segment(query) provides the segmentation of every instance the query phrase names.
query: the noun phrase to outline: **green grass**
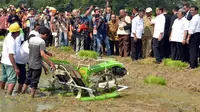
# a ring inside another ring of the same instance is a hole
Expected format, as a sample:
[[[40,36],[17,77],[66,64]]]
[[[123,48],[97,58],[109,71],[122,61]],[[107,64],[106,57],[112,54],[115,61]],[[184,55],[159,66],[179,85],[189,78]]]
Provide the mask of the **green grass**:
[[[0,41],[3,41],[5,37],[4,36],[0,36]]]
[[[72,47],[65,46],[61,46],[59,49],[66,52],[74,50],[72,48]]]
[[[162,77],[158,77],[151,75],[149,75],[149,76],[145,78],[144,82],[148,84],[155,84],[162,85],[166,85],[166,80]]]
[[[179,68],[187,67],[188,65],[189,64],[181,61],[180,61],[169,59],[164,59],[163,61],[165,66],[167,66]]]
[[[86,50],[82,50],[78,52],[78,56],[82,57],[83,58],[91,58],[95,59],[99,56],[97,52]]]

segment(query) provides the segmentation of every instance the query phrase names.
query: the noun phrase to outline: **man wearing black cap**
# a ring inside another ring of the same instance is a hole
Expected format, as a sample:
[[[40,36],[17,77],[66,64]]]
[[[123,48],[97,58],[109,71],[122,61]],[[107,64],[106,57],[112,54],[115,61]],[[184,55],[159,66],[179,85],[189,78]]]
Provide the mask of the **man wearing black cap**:
[[[46,39],[50,33],[50,30],[48,28],[44,27],[40,27],[39,30],[39,32],[40,36],[31,37],[29,41],[29,62],[28,60],[29,66],[29,72],[27,76],[23,90],[23,93],[25,93],[28,86],[29,84],[31,88],[31,96],[33,97],[35,96],[35,92],[37,88],[40,78],[42,71],[42,59],[43,59],[50,65],[53,70],[55,70],[55,66],[53,62],[50,60],[48,55],[47,54],[46,49],[46,45],[44,39]]]

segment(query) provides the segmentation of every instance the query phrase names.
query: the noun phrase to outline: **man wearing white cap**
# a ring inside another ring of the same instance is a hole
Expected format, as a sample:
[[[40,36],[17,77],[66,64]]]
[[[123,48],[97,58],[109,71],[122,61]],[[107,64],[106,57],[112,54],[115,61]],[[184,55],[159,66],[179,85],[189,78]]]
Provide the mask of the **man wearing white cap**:
[[[143,47],[143,57],[145,58],[150,56],[151,54],[152,48],[151,44],[152,38],[153,37],[154,25],[151,24],[151,20],[153,19],[152,12],[152,7],[151,9],[150,7],[146,9],[146,16],[144,18],[144,35],[142,39]]]

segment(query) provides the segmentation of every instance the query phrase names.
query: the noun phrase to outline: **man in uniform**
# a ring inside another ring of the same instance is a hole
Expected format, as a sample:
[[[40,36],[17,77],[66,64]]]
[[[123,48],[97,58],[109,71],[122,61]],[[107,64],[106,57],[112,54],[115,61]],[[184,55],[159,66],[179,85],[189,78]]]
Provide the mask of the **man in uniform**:
[[[153,34],[154,29],[154,25],[151,24],[151,21],[153,17],[152,16],[152,7],[151,9],[150,7],[146,9],[146,16],[144,18],[144,35],[142,39],[143,47],[143,57],[145,58],[150,56],[152,51],[152,46],[151,46]]]

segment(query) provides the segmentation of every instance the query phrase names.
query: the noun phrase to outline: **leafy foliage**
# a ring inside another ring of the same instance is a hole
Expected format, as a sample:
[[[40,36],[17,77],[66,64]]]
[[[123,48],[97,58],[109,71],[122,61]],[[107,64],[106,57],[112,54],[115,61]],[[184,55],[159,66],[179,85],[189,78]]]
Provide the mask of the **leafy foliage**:
[[[162,85],[166,85],[166,82],[164,78],[162,77],[158,77],[151,75],[150,75],[147,77],[146,78],[144,82],[150,84],[155,84]]]
[[[21,3],[25,3],[28,7],[33,7],[39,9],[42,7],[51,6],[56,7],[58,10],[63,11],[65,10],[70,11],[75,8],[85,8],[91,6],[89,5],[94,5],[99,7],[104,8],[106,4],[106,0],[0,0],[1,3],[0,6],[5,7],[3,6],[7,6],[11,4],[18,6],[20,6]],[[159,6],[161,6],[171,11],[171,9],[175,6],[182,6],[182,4],[186,1],[191,3],[200,5],[199,2],[199,0],[193,1],[195,0],[125,0],[127,1],[119,0],[110,0],[110,3],[112,7],[114,12],[118,13],[119,10],[123,8],[127,9],[130,13],[132,10],[132,8],[136,7],[146,9],[144,8],[151,7],[154,9]]]

